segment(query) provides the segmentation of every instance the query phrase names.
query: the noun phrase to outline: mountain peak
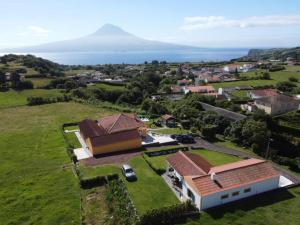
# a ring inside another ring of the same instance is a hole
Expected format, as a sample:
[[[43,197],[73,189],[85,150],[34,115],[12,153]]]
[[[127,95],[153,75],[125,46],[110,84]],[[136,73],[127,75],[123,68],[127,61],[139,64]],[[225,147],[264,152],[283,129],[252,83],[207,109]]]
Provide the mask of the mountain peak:
[[[107,23],[107,24],[104,25],[100,28],[94,33],[91,35],[110,35],[108,36],[115,35],[132,35],[128,33],[119,27],[112,24]]]

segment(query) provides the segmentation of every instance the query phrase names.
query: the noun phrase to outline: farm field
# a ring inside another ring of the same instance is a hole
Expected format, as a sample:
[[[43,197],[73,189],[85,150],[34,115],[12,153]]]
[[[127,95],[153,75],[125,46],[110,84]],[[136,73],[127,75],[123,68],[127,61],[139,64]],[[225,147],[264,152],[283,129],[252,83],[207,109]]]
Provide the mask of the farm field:
[[[117,85],[112,85],[104,83],[96,83],[95,86],[93,86],[91,87],[95,87],[106,90],[110,91],[119,90],[125,90],[125,86]]]
[[[34,87],[34,88],[38,88],[43,87],[49,84],[52,79],[48,78],[28,78],[25,80],[29,80],[33,83]]]
[[[27,90],[19,91],[11,90],[3,92],[0,92],[0,108],[12,107],[26,105],[27,103],[27,98],[30,97],[56,97],[64,95],[59,91],[61,90],[53,89],[49,90],[41,89],[29,89]]]
[[[114,113],[108,110],[75,103],[56,103],[39,106],[25,106],[0,109],[1,118],[0,123],[0,175],[1,179],[0,186],[0,197],[1,201],[0,212],[1,224],[81,224],[80,217],[80,190],[78,181],[72,170],[70,160],[66,153],[65,144],[60,129],[62,123],[77,121],[87,117],[94,118]]]
[[[256,86],[272,85],[276,85],[278,82],[287,81],[288,81],[289,77],[295,77],[299,79],[300,81],[300,72],[296,72],[299,70],[295,69],[291,69],[294,67],[292,67],[287,70],[286,70],[274,72],[270,72],[271,79],[269,80],[254,80],[238,81],[232,82],[214,83],[212,84],[214,88],[227,87],[243,86],[242,85],[257,87]],[[256,77],[255,72],[249,72],[247,73],[241,73],[241,77]],[[298,87],[300,87],[300,82],[297,82]]]

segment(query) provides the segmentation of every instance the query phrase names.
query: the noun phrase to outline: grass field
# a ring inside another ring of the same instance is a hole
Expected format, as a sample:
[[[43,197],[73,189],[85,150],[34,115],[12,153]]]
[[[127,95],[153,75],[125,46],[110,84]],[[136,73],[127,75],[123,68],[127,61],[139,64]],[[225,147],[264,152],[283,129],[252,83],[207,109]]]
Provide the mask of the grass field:
[[[91,167],[87,167],[79,163],[78,166],[81,175],[84,179],[93,177],[98,176],[105,176],[114,174],[118,174],[121,175],[121,168],[115,165],[104,165]]]
[[[275,85],[279,82],[286,81],[288,81],[289,77],[295,77],[299,79],[300,81],[300,76],[299,67],[288,67],[287,70],[280,71],[274,72],[270,72],[271,79],[269,80],[256,80],[238,81],[232,82],[214,83],[212,84],[216,89],[220,87],[232,87],[245,85],[250,86],[254,86],[252,87],[258,86],[271,85]],[[256,77],[255,72],[249,72],[247,73],[241,73],[241,77]],[[295,83],[300,87],[300,82]],[[258,75],[260,71],[259,69],[258,73]]]
[[[73,70],[69,70],[65,71],[66,76],[73,76],[83,73],[91,73],[96,71],[94,70],[79,69],[75,69]]]
[[[33,83],[34,87],[34,88],[38,88],[43,87],[49,84],[52,79],[48,78],[28,78],[25,80],[29,80]]]
[[[0,210],[0,224],[81,224],[80,217],[80,191],[77,178],[73,173],[69,158],[67,155],[63,138],[59,128],[62,123],[69,122],[78,121],[84,118],[95,118],[113,113],[104,109],[73,103],[58,103],[32,107],[26,106],[0,109],[1,120],[0,121],[0,175],[1,179],[0,186],[0,197],[1,201]]]
[[[90,87],[96,87],[102,89],[109,90],[107,91],[122,90],[120,91],[125,90],[125,86],[115,85],[111,85],[103,83],[97,83],[93,86]]]
[[[36,96],[45,97],[56,97],[64,95],[58,90],[54,89],[50,90],[40,89],[28,89],[30,90],[26,90],[20,91],[11,90],[4,92],[0,92],[0,108],[12,107],[26,105],[27,103],[27,98],[30,97]]]

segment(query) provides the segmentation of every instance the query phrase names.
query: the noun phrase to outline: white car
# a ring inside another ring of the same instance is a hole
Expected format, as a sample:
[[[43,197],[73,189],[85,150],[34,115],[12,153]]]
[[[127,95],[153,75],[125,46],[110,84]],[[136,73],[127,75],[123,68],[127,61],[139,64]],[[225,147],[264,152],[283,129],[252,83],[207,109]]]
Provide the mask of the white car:
[[[126,164],[125,164],[123,165],[122,166],[122,172],[123,174],[127,180],[135,180],[136,178],[136,177],[135,173],[130,165]]]

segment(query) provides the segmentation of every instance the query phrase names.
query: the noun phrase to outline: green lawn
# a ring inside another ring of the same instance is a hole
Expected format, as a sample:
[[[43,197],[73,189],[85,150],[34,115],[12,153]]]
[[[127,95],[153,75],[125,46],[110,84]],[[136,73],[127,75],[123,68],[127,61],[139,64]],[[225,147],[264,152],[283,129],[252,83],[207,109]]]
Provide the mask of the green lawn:
[[[83,178],[89,178],[97,176],[105,176],[114,174],[118,174],[121,175],[121,168],[116,165],[105,165],[90,167],[86,167],[80,163],[79,162],[78,167]]]
[[[234,91],[231,93],[234,97],[243,98],[247,98],[247,93],[250,91],[246,90],[240,90],[238,91]]]
[[[210,210],[201,214],[199,219],[195,220],[190,220],[184,224],[187,225],[209,224],[220,225],[284,225],[299,225],[300,217],[299,211],[300,207],[300,187],[296,187],[288,190],[283,189],[275,192],[270,192],[236,202],[234,202],[224,206]]]
[[[92,87],[96,87],[102,89],[111,91],[118,90],[125,90],[125,86],[115,85],[111,85],[104,83],[96,83],[95,86],[90,86]]]
[[[29,78],[25,80],[29,80],[33,83],[34,87],[34,88],[38,88],[43,87],[49,84],[52,79],[46,78]]]
[[[74,132],[69,132],[71,133],[66,133],[65,135],[69,144],[70,144],[75,148],[80,148],[81,146],[81,145],[76,136]]]
[[[49,225],[64,224],[81,224],[80,217],[80,191],[77,179],[73,172],[69,157],[67,155],[63,138],[60,129],[62,123],[78,121],[84,118],[95,118],[113,113],[104,109],[73,103],[58,103],[39,106],[25,106],[0,109],[1,118],[0,123],[0,197],[1,201],[0,208],[0,224],[45,224]]]
[[[148,210],[162,207],[175,204],[179,202],[174,194],[162,178],[155,173],[148,165],[145,161],[142,156],[138,156],[129,162],[134,169],[136,173],[137,177],[137,181],[131,182],[125,181],[125,184],[132,199],[136,207],[139,214],[143,214]]]
[[[28,90],[19,91],[11,90],[4,92],[0,92],[0,108],[12,107],[26,105],[27,103],[27,97],[39,96],[42,97],[56,97],[61,96],[63,95],[60,90],[54,89],[49,90],[41,89],[30,89]]]
[[[186,134],[190,132],[191,131],[178,127],[174,128],[158,128],[157,130],[153,130],[153,133],[164,134]]]

